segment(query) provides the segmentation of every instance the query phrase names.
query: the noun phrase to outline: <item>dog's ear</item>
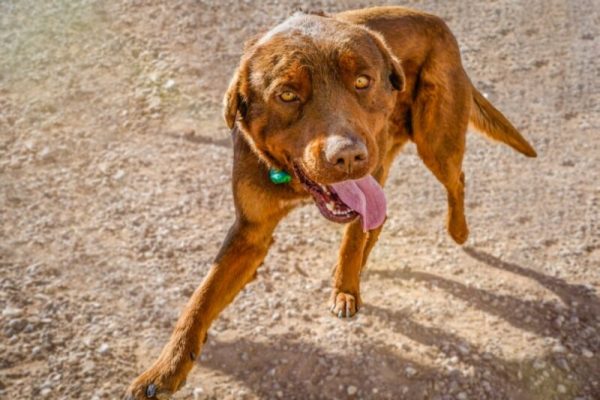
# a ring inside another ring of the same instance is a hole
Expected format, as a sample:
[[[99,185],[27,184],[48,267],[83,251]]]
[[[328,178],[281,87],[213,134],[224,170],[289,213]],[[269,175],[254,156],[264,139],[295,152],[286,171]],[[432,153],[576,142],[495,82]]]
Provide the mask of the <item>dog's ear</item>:
[[[247,62],[243,62],[235,71],[228,88],[224,97],[224,117],[228,127],[231,129],[234,127],[238,113],[243,120],[246,116],[248,111],[247,85],[248,87],[248,71]]]
[[[249,108],[249,81],[250,77],[249,66],[250,55],[254,51],[254,47],[263,33],[253,36],[244,43],[244,54],[238,67],[235,71],[231,80],[228,88],[224,97],[224,117],[227,124],[230,129],[234,127],[238,112],[242,119],[245,119]]]
[[[405,77],[404,72],[400,64],[400,62],[395,56],[391,55],[391,71],[389,77],[390,82],[393,88],[401,92],[405,90]]]
[[[405,76],[399,59],[393,55],[392,51],[386,43],[382,35],[376,32],[374,32],[365,28],[380,51],[389,69],[388,79],[393,89],[400,91],[404,91],[405,87]]]

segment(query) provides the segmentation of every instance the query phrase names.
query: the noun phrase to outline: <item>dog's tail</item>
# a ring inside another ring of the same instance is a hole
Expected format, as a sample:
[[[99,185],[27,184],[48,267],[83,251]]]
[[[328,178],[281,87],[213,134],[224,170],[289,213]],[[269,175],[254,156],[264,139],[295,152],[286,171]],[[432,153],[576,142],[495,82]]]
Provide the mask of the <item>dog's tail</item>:
[[[501,112],[496,109],[475,87],[472,87],[472,104],[470,117],[470,121],[476,129],[492,139],[503,142],[516,150],[529,157],[536,157],[537,153],[533,148]]]

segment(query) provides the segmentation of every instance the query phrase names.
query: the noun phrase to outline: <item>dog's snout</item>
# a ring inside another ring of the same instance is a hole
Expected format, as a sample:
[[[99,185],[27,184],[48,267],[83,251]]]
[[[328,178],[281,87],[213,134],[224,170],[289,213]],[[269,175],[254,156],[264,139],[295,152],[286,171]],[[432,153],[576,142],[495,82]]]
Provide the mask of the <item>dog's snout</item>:
[[[324,151],[326,160],[335,168],[342,172],[349,174],[364,167],[368,162],[368,150],[364,143],[358,139],[345,136],[334,135],[327,138],[325,149]]]

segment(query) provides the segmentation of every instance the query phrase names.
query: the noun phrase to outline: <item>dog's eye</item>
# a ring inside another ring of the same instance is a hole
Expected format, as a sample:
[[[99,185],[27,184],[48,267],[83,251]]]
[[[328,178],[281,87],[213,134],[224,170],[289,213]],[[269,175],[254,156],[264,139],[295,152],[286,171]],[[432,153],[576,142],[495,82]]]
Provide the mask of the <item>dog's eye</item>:
[[[354,83],[354,87],[357,89],[364,89],[368,88],[370,84],[370,80],[367,76],[363,75],[360,75],[355,81]]]
[[[288,91],[281,93],[280,96],[279,96],[282,101],[287,102],[292,102],[298,99],[298,97],[294,92]]]

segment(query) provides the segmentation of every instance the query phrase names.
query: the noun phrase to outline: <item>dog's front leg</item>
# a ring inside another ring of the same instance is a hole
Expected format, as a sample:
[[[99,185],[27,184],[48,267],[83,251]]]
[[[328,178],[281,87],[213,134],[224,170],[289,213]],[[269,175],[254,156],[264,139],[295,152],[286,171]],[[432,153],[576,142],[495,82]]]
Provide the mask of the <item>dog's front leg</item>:
[[[279,219],[275,217],[269,221],[257,223],[238,219],[232,227],[210,271],[198,289],[195,291],[179,319],[168,343],[164,348],[155,364],[136,379],[128,389],[125,399],[140,399],[167,398],[184,384],[187,376],[200,352],[210,324],[225,307],[230,303],[245,284],[252,280],[258,267],[263,260],[272,241],[272,233]]]
[[[338,258],[338,262],[335,268],[333,278],[333,291],[331,297],[331,311],[339,317],[352,317],[358,310],[361,303],[359,289],[360,274],[363,262],[363,255],[369,234],[364,232],[360,220],[355,220],[346,227],[343,238],[342,244]]]
[[[333,275],[333,287],[330,310],[340,318],[350,318],[358,311],[361,304],[360,291],[360,274],[367,261],[369,254],[379,238],[383,225],[368,232],[363,232],[361,220],[356,220],[346,226],[336,266]],[[381,166],[373,175],[382,186],[387,179],[391,163],[402,147],[405,142],[399,142],[389,149]]]

